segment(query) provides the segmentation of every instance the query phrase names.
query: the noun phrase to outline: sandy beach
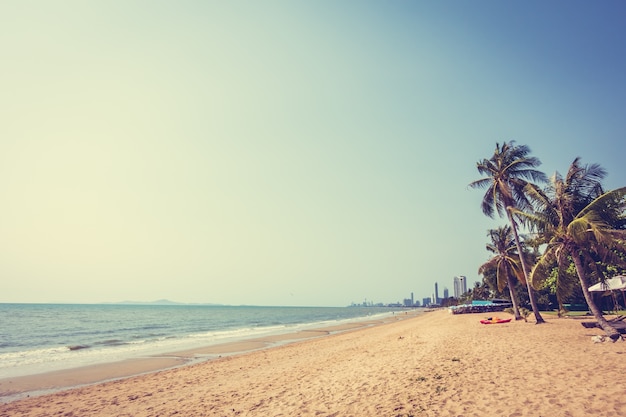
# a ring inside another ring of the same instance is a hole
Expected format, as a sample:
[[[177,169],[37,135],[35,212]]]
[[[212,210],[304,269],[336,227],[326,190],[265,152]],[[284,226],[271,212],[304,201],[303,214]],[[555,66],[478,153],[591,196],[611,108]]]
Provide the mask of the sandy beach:
[[[478,322],[485,314],[450,315],[445,309],[386,323],[332,334],[302,334],[300,341],[266,349],[270,341],[251,341],[253,346],[230,346],[234,352],[249,347],[256,350],[223,357],[206,362],[149,373],[155,364],[144,364],[143,374],[0,404],[0,416],[380,416],[613,416],[626,414],[624,390],[626,342],[592,343],[591,336],[603,334],[600,330],[582,328],[580,319],[545,317],[548,323],[540,325],[524,321],[485,326]],[[41,386],[48,381],[31,377],[29,387],[25,381],[0,380],[0,392]],[[105,367],[92,370],[74,381],[74,386],[99,377]],[[159,366],[173,366],[185,355],[166,357]],[[57,387],[69,383],[56,377]]]

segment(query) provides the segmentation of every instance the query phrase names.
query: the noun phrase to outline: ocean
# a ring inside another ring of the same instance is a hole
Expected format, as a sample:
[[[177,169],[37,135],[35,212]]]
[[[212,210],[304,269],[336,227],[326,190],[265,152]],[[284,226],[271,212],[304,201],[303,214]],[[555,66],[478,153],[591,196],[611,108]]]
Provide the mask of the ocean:
[[[192,305],[58,304],[0,304],[0,378],[21,376],[172,352],[267,335],[293,332],[324,326],[388,316],[398,309],[367,307],[271,307]]]

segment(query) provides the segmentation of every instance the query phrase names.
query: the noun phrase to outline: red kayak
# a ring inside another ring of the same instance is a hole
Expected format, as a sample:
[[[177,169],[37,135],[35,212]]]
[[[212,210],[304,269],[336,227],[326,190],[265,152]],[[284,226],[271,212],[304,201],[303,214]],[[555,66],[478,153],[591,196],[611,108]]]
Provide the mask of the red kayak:
[[[497,318],[493,317],[495,318],[490,318],[482,320],[479,321],[483,324],[496,324],[507,323],[511,321],[512,320],[511,318],[507,319],[501,319]]]

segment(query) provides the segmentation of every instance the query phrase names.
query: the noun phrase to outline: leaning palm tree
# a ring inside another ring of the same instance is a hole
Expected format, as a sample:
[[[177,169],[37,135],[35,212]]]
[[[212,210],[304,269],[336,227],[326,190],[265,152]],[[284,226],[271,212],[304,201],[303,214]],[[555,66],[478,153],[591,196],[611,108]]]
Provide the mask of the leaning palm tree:
[[[607,192],[603,191],[600,181],[606,173],[599,165],[582,166],[576,157],[564,178],[557,172],[551,179],[549,186],[543,191],[529,187],[528,192],[536,200],[538,212],[531,217],[540,234],[544,236],[547,245],[543,254],[533,269],[529,278],[534,287],[540,286],[546,279],[546,271],[555,263],[562,272],[573,262],[581,287],[582,292],[591,312],[603,330],[614,340],[620,337],[619,333],[609,324],[595,303],[589,289],[589,275],[597,272],[597,260],[611,264],[624,265],[623,255],[626,251],[626,230],[614,228],[614,224],[622,219],[626,208],[626,187]]]
[[[481,205],[483,213],[492,218],[496,212],[500,216],[506,215],[511,226],[521,263],[522,270],[526,281],[531,305],[537,324],[545,323],[537,307],[536,297],[528,279],[529,273],[523,254],[522,248],[518,233],[518,226],[513,214],[518,210],[527,210],[531,208],[531,204],[525,193],[525,188],[531,181],[540,182],[546,182],[546,177],[544,173],[535,169],[540,163],[539,159],[529,156],[530,148],[524,145],[516,146],[514,140],[500,145],[496,142],[496,148],[492,157],[478,162],[477,167],[478,171],[487,177],[472,182],[468,185],[473,188],[488,188]]]
[[[496,273],[496,280],[498,291],[502,292],[506,286],[508,288],[513,307],[515,320],[522,319],[519,308],[515,291],[514,278],[521,282],[525,282],[521,265],[520,258],[517,253],[517,247],[510,226],[503,226],[496,229],[492,229],[488,232],[491,242],[486,245],[486,249],[495,255],[485,263],[481,265],[478,272],[482,274],[489,270],[495,269]]]

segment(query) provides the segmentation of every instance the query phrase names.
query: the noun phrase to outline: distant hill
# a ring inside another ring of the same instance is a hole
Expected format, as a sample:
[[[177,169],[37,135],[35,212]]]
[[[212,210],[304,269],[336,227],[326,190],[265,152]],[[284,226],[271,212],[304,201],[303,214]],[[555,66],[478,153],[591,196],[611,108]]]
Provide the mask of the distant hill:
[[[106,302],[102,304],[133,305],[213,305],[217,306],[222,304],[204,303],[185,303],[173,301],[165,299],[159,299],[161,300],[149,301],[136,301],[128,300],[116,302]]]

